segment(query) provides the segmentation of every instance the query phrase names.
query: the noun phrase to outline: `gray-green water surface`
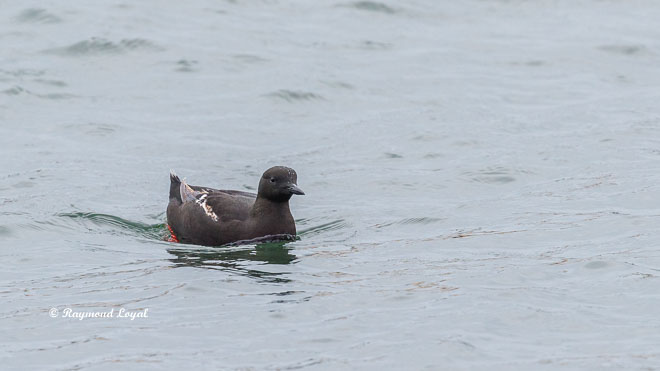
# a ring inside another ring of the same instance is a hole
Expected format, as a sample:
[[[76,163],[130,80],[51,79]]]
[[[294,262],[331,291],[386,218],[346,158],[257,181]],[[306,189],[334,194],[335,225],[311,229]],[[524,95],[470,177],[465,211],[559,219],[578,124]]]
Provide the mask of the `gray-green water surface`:
[[[64,2],[4,1],[0,15],[0,365],[3,370],[318,369],[474,370],[479,369],[657,369],[660,365],[660,217],[660,43],[660,3],[649,1],[340,1],[69,1]],[[164,242],[170,168],[195,185],[253,191],[263,170],[275,164],[293,167],[306,194],[291,201],[300,239],[292,242],[213,248]],[[81,313],[131,311],[149,314],[147,318],[63,318],[66,309]]]

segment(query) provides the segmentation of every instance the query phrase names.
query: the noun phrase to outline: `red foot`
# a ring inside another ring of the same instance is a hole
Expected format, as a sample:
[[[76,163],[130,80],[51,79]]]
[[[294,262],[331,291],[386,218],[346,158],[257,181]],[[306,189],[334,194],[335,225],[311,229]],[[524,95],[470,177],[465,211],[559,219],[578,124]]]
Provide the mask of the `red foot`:
[[[168,223],[167,225],[166,225],[171,235],[168,239],[167,241],[170,242],[176,242],[178,243],[179,241],[172,229],[169,225]]]

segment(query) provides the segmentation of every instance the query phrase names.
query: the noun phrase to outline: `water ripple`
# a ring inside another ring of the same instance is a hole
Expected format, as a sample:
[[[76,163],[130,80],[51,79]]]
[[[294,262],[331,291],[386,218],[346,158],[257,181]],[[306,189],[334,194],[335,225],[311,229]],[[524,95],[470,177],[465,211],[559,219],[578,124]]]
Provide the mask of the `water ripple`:
[[[377,12],[388,14],[393,14],[397,13],[397,11],[385,4],[379,2],[371,1],[356,1],[348,5],[356,9],[368,11]]]
[[[298,231],[298,236],[310,236],[320,234],[325,232],[344,229],[348,226],[344,219],[341,219],[329,222],[319,225]]]
[[[94,37],[88,40],[84,40],[65,47],[50,49],[44,52],[66,56],[85,56],[107,54],[119,54],[131,51],[158,51],[164,49],[148,40],[138,38],[132,39],[123,39],[118,42],[113,42],[106,39]]]
[[[17,21],[25,23],[58,23],[62,21],[59,17],[50,13],[46,9],[33,8],[29,8],[21,12],[16,18]]]
[[[1,91],[5,94],[11,96],[18,96],[22,95],[33,96],[44,99],[48,99],[57,100],[74,98],[75,95],[64,93],[50,93],[40,94],[29,90],[17,85],[11,88]]]
[[[647,50],[645,46],[641,45],[617,44],[613,45],[603,45],[597,48],[603,51],[615,54],[625,55],[629,56],[634,55],[644,54]]]
[[[167,231],[164,223],[156,224],[149,224],[127,220],[113,215],[89,212],[77,212],[73,213],[61,213],[56,215],[59,217],[72,219],[87,227],[90,223],[99,226],[109,226],[121,230],[126,231],[134,235],[154,239],[163,240],[167,235]]]
[[[301,91],[296,91],[290,90],[282,89],[275,92],[267,94],[267,96],[279,99],[284,100],[291,103],[295,102],[315,100],[323,100],[324,98],[316,93]]]
[[[475,171],[464,172],[463,175],[469,177],[471,181],[480,183],[497,184],[503,184],[513,182],[517,179],[513,175],[514,171],[510,169],[504,167],[498,166],[489,167]]]

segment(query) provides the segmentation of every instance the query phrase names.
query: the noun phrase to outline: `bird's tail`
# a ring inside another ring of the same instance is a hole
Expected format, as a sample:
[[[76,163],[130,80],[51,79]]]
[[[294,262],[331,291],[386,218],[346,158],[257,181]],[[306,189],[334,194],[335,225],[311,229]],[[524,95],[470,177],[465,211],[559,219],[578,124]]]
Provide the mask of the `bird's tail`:
[[[175,174],[173,170],[171,170],[170,173],[170,179],[171,181],[169,198],[177,200],[178,202],[182,202],[182,200],[180,190],[181,181],[179,177]]]

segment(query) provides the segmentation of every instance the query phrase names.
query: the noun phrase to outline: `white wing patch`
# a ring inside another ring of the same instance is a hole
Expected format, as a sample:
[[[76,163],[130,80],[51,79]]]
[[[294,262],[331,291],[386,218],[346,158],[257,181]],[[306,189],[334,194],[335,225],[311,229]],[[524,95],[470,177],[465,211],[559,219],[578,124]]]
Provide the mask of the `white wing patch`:
[[[218,221],[218,217],[217,216],[212,209],[207,203],[207,199],[208,195],[207,193],[203,193],[196,201],[196,202],[212,220],[216,222]]]
[[[193,201],[199,205],[203,210],[207,216],[209,216],[212,220],[216,222],[218,221],[218,217],[212,209],[207,203],[208,191],[204,190],[205,191],[199,192],[194,190],[183,181],[181,182],[180,191],[181,197],[183,202]]]

